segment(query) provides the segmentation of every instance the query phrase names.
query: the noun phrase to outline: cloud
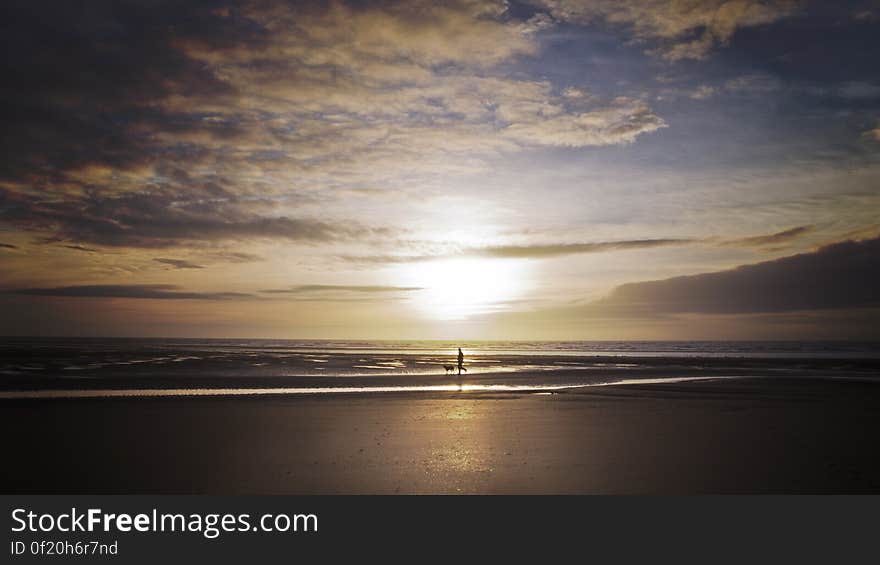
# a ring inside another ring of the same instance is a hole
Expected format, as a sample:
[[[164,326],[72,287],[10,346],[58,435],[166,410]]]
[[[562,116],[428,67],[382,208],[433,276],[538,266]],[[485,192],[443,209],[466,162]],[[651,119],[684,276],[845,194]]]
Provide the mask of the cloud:
[[[159,188],[121,195],[76,197],[47,201],[38,197],[13,193],[0,188],[0,219],[24,229],[49,231],[57,241],[74,241],[110,246],[153,248],[168,247],[188,242],[239,239],[271,238],[308,242],[323,242],[386,233],[383,229],[362,227],[353,222],[330,223],[309,218],[273,217],[252,211],[255,202],[237,200],[231,197],[208,199],[202,194],[183,193]]]
[[[83,252],[94,253],[98,252],[98,250],[94,248],[81,245],[77,244],[67,244],[61,246],[65,248]]]
[[[27,288],[7,289],[4,293],[31,296],[60,297],[93,298],[161,299],[188,300],[226,300],[252,298],[251,294],[235,292],[191,292],[178,290],[179,286],[166,284],[149,284],[145,285],[91,285],[69,286],[38,288]]]
[[[651,111],[649,107],[641,101],[624,98],[619,98],[610,106],[581,113],[567,114],[547,119],[517,122],[506,127],[504,132],[507,136],[520,142],[551,146],[578,147],[613,145],[632,143],[639,135],[652,132],[665,127],[666,123]]]
[[[195,292],[180,290],[180,286],[169,284],[135,284],[131,285],[83,285],[4,289],[0,294],[28,296],[80,298],[158,299],[163,300],[231,300],[258,299],[254,294],[239,292]],[[289,288],[261,290],[260,293],[281,296],[290,299],[309,301],[358,301],[371,296],[390,295],[418,291],[423,288],[408,286],[365,285],[326,285],[316,284],[294,286]],[[174,268],[194,268],[192,267],[178,267]]]
[[[406,292],[422,290],[422,287],[400,286],[374,285],[330,285],[315,284],[311,285],[300,285],[287,288],[263,290],[260,292],[278,294],[306,294],[330,292],[361,293],[385,293]]]
[[[674,314],[749,314],[880,307],[880,288],[876,283],[880,274],[880,238],[857,242],[849,241],[828,245],[816,251],[722,271],[647,282],[630,283],[618,287],[607,297],[585,307],[584,314],[600,317],[650,317]]]
[[[688,96],[693,99],[700,100],[704,100],[710,98],[714,96],[718,93],[719,89],[716,87],[708,85],[701,85],[694,91]]]
[[[747,237],[725,241],[721,245],[748,247],[762,247],[773,246],[788,242],[814,230],[814,227],[809,225],[795,227],[775,233],[763,235]]]
[[[849,81],[836,86],[832,89],[834,94],[842,98],[853,100],[867,100],[880,98],[880,85],[859,81]]]
[[[758,73],[753,73],[740,76],[726,81],[723,85],[723,89],[729,92],[738,93],[745,93],[762,95],[779,90],[783,87],[782,83],[779,78],[773,76],[768,74]]]
[[[357,263],[410,263],[434,260],[469,257],[477,257],[507,259],[540,259],[583,254],[692,245],[731,247],[762,248],[777,246],[791,241],[815,230],[814,226],[804,225],[769,234],[736,238],[717,239],[712,237],[702,238],[662,238],[591,242],[562,242],[509,245],[495,245],[447,249],[408,255],[348,255],[340,257],[345,261]]]
[[[8,249],[13,250],[18,249],[18,246],[12,244],[4,243],[0,243],[0,249]]]
[[[779,92],[784,90],[791,94],[810,94],[833,95],[837,91],[811,85],[807,87],[786,84],[778,77],[765,73],[749,73],[712,84],[701,84],[694,86],[675,87],[669,86],[662,88],[658,91],[658,99],[674,99],[685,97],[695,100],[708,100],[718,96],[754,97],[759,98],[765,97],[771,93]],[[657,80],[666,84],[674,83],[675,79],[662,75]]]
[[[489,66],[519,54],[536,52],[536,46],[529,36],[535,24],[503,21],[508,9],[506,3],[498,0],[456,0],[440,3],[423,0],[416,0],[405,3],[371,3],[358,8],[335,2],[325,8],[313,9],[301,5],[294,10],[281,3],[248,3],[242,12],[252,20],[266,24],[269,29],[285,29],[288,33],[273,35],[270,46],[280,54],[307,56],[311,63],[327,64],[343,63],[356,69],[381,61],[407,61],[424,67],[452,63],[468,65]]]
[[[548,258],[569,255],[595,253],[619,250],[629,250],[684,245],[694,242],[689,239],[643,239],[641,240],[631,240],[584,243],[565,243],[547,244],[490,246],[479,248],[472,248],[463,254],[497,258]]]
[[[768,24],[793,15],[797,12],[799,4],[796,0],[708,0],[696,2],[684,2],[677,0],[537,0],[537,4],[546,8],[556,20],[587,25],[599,21],[627,29],[636,39],[659,44],[650,51],[668,60],[697,59],[705,58],[715,47],[727,44],[738,29]]]
[[[120,185],[119,171],[147,170],[163,162],[230,164],[256,160],[300,159],[300,132],[315,138],[309,128],[318,123],[329,137],[338,121],[325,119],[331,114],[351,120],[404,115],[430,105],[441,82],[471,75],[518,56],[536,54],[535,26],[508,16],[504,1],[466,0],[439,4],[425,0],[402,3],[365,2],[353,7],[341,2],[325,3],[195,0],[182,6],[168,0],[124,4],[98,3],[85,10],[73,3],[58,6],[49,0],[10,3],[7,16],[17,24],[2,37],[6,51],[22,54],[6,61],[1,142],[5,157],[0,177],[32,181],[76,182],[81,171],[113,170]]]
[[[433,260],[468,257],[537,259],[550,258],[571,255],[596,253],[620,250],[627,250],[686,245],[701,241],[685,238],[666,238],[664,239],[645,239],[598,242],[572,243],[564,242],[544,244],[504,245],[473,247],[412,255],[387,255],[343,256],[344,261],[366,263],[409,263]]]
[[[346,218],[316,219],[301,212],[301,204],[321,198],[331,204],[345,198],[345,191],[368,185],[405,189],[426,180],[485,170],[489,159],[542,146],[586,147],[627,144],[666,125],[643,101],[626,98],[601,99],[571,87],[561,92],[550,82],[512,73],[505,65],[540,52],[535,34],[548,26],[541,13],[523,21],[498,0],[467,0],[448,2],[290,4],[283,2],[223,2],[195,0],[182,7],[168,0],[126,4],[122,10],[99,2],[89,10],[38,0],[10,5],[8,18],[18,24],[2,38],[9,52],[27,54],[8,60],[0,141],[5,157],[0,173],[0,222],[59,241],[113,246],[162,247],[225,239],[271,238],[318,243],[381,234],[381,228],[360,227]]]
[[[400,299],[402,294],[423,290],[422,287],[378,285],[340,285],[312,284],[294,286],[286,288],[261,290],[261,293],[272,295],[299,302],[372,302],[378,300],[386,301]]]
[[[219,252],[210,254],[212,258],[222,262],[235,263],[250,263],[263,261],[266,259],[261,256],[256,254],[243,252]]]
[[[245,29],[231,29],[222,19],[211,14],[209,2],[195,0],[182,7],[166,1],[147,3],[129,2],[121,9],[95,3],[87,10],[76,3],[59,4],[46,0],[8,4],[10,20],[17,24],[6,29],[2,39],[5,52],[18,54],[5,60],[4,77],[3,131],[0,140],[5,157],[0,168],[1,176],[32,176],[97,162],[114,167],[130,167],[150,157],[149,131],[163,117],[155,111],[155,101],[171,95],[191,95],[206,92],[228,92],[228,88],[208,68],[168,47],[175,33],[209,38],[219,44],[241,38]],[[178,123],[177,128],[186,129],[186,124]]]
[[[176,269],[203,269],[204,266],[196,264],[192,262],[186,260],[167,258],[154,258],[153,260],[159,263],[170,266]]]

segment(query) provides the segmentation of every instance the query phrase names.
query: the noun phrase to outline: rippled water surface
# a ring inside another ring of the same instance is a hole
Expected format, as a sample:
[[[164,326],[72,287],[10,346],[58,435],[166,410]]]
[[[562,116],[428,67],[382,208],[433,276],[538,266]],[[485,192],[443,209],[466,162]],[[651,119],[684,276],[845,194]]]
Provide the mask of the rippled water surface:
[[[235,386],[240,389],[281,385],[300,389],[416,387],[438,387],[465,382],[475,386],[498,387],[552,387],[602,384],[637,379],[799,375],[803,376],[874,379],[879,375],[880,343],[844,342],[499,342],[246,340],[148,339],[4,339],[0,344],[0,386],[7,391],[37,388],[211,388]],[[455,365],[458,346],[464,350],[466,373],[461,377],[447,372],[446,366]]]

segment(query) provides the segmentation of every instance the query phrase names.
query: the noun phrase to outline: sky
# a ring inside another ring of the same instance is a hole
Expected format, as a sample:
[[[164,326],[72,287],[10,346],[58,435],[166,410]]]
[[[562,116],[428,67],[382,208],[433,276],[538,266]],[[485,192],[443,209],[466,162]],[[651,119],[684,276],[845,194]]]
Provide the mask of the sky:
[[[106,0],[10,0],[2,23],[0,228],[0,335],[429,339],[880,339],[880,41],[880,1],[822,2],[803,0],[592,0],[341,2]]]

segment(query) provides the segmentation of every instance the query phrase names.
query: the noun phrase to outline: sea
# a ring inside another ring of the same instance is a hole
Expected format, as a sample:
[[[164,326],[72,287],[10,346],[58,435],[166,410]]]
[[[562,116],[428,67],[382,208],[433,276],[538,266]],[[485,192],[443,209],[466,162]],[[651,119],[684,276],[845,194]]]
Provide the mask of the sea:
[[[574,387],[747,378],[779,379],[784,378],[853,379],[880,382],[880,342],[796,341],[394,341],[345,340],[69,338],[6,338],[0,338],[0,398],[59,397],[314,394],[328,393],[347,394],[448,391],[517,391],[548,394]],[[465,370],[460,376],[456,366],[458,348],[463,349]]]

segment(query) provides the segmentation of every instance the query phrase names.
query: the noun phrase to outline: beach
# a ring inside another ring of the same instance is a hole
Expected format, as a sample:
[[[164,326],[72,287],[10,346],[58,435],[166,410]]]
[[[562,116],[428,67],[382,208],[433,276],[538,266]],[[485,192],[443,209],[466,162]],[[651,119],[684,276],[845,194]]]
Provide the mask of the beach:
[[[865,380],[783,378],[721,379],[583,387],[543,392],[409,392],[215,396],[0,399],[0,416],[5,434],[2,491],[12,493],[413,494],[691,494],[714,493],[880,493],[880,385]]]

